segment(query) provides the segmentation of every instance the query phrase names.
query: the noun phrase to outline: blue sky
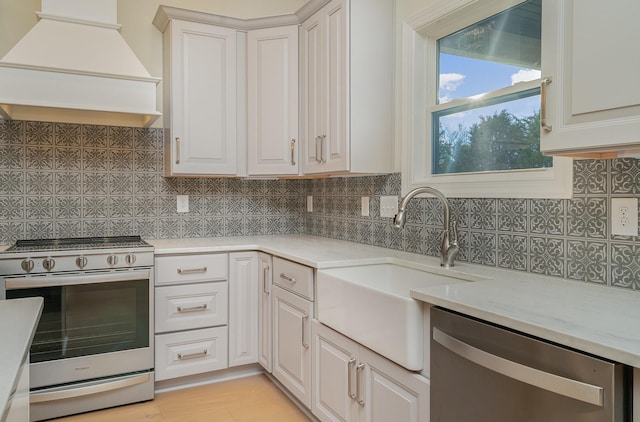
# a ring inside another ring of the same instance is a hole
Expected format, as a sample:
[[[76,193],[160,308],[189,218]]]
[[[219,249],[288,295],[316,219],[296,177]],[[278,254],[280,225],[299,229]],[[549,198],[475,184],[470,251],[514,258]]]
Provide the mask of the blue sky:
[[[441,103],[457,98],[465,98],[510,86],[516,82],[534,80],[540,77],[540,71],[483,60],[473,59],[446,54],[440,54],[440,85],[439,98]],[[458,123],[468,127],[477,120],[480,115],[490,115],[505,108],[505,105],[497,105],[476,110],[472,110],[448,116],[446,124],[457,128]],[[525,116],[533,114],[539,107],[539,97],[535,96],[527,99],[520,100],[507,110],[517,116]]]

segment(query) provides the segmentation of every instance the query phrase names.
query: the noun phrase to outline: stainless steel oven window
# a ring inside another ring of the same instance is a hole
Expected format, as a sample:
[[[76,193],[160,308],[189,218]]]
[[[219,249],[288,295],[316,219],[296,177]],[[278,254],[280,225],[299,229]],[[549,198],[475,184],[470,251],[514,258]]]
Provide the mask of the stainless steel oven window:
[[[41,362],[149,347],[150,343],[150,284],[148,278],[134,272],[49,277],[33,277],[33,279],[15,279],[7,290],[6,295],[8,299],[24,297],[44,296],[44,307],[42,316],[35,335],[31,350],[31,363]]]

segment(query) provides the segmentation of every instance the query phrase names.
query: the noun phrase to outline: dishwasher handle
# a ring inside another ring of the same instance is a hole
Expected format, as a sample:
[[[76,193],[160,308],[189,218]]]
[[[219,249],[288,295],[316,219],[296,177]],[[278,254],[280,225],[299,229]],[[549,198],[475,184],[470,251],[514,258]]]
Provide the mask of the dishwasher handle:
[[[433,332],[433,340],[452,352],[478,365],[511,378],[551,392],[598,406],[603,407],[604,403],[604,388],[546,372],[499,357],[465,343],[434,327]]]

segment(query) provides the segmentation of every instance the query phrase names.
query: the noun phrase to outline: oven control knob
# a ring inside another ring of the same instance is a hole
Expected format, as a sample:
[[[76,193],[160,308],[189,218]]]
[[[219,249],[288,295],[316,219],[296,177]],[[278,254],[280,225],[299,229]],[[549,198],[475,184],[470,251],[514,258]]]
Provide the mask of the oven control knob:
[[[48,271],[52,271],[55,266],[55,260],[51,258],[45,258],[42,264],[44,269]]]
[[[26,272],[31,272],[33,269],[35,264],[33,260],[29,259],[24,259],[21,263],[21,265],[22,269]]]
[[[136,256],[133,254],[127,254],[125,257],[125,261],[128,265],[132,265],[134,264],[136,260]]]
[[[78,268],[82,269],[87,266],[88,260],[86,257],[82,256],[81,256],[76,259],[76,264]]]
[[[107,257],[107,262],[110,266],[114,266],[118,263],[118,259],[117,255],[112,254]]]

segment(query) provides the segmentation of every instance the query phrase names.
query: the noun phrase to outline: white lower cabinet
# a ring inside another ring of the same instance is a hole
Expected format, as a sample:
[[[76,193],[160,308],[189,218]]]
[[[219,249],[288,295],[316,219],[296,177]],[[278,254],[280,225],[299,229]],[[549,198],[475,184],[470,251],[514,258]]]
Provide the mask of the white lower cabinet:
[[[259,253],[259,267],[258,278],[259,282],[258,323],[258,362],[267,372],[272,373],[272,303],[271,299],[272,283],[272,258],[269,254]]]
[[[258,316],[259,306],[258,283],[258,252],[238,252],[229,254],[229,367],[244,365],[258,362]]]
[[[310,346],[311,340],[310,325],[313,309],[313,302],[282,288],[274,285],[272,289],[273,322],[273,375],[302,403],[309,408],[311,407],[311,353]]]
[[[312,370],[313,388],[312,413],[322,421],[356,421],[379,422],[395,421],[412,422],[424,422],[429,420],[429,379],[401,367],[314,320],[312,323],[313,349]]]
[[[176,255],[157,256],[155,260],[155,380],[160,381],[228,368],[228,329],[227,325],[229,317],[228,280],[228,254],[180,254]]]

